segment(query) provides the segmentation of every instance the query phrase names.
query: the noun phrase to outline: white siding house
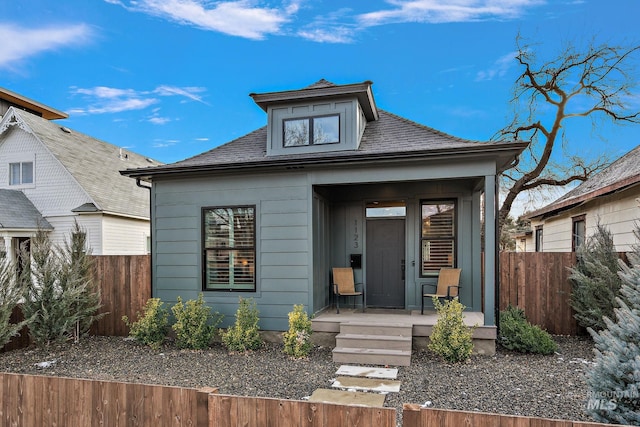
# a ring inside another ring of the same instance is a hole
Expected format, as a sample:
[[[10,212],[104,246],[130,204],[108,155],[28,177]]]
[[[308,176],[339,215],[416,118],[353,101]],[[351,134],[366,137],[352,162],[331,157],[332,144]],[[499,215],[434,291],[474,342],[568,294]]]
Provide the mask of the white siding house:
[[[0,189],[20,193],[25,196],[50,227],[50,237],[54,243],[60,244],[67,240],[75,221],[87,231],[88,242],[94,255],[130,254],[148,254],[148,240],[150,233],[149,206],[150,190],[138,186],[134,180],[121,176],[120,170],[135,167],[157,166],[159,163],[118,147],[77,132],[32,113],[11,106],[5,111],[0,123]],[[18,238],[27,238],[33,235],[35,220],[23,227],[8,228],[2,224],[12,223],[6,216],[17,214],[0,210],[0,234],[5,253],[15,252]],[[10,193],[2,192],[4,200],[0,200],[0,204],[6,203]]]
[[[594,233],[598,223],[604,225],[612,234],[616,250],[620,252],[630,251],[637,241],[634,235],[634,230],[640,218],[640,145],[614,162],[606,169],[592,177],[554,202],[523,217],[531,220],[531,234],[525,237],[526,251],[563,252],[574,251],[587,238]]]

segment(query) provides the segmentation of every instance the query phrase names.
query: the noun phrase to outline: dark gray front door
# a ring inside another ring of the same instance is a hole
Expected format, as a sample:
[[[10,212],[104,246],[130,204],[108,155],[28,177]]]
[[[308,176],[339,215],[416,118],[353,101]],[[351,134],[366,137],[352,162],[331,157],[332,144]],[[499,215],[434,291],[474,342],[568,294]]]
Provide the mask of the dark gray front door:
[[[404,251],[405,245],[405,218],[395,218],[393,219],[368,219],[366,227],[366,298],[368,307],[404,308],[405,302],[405,255]]]

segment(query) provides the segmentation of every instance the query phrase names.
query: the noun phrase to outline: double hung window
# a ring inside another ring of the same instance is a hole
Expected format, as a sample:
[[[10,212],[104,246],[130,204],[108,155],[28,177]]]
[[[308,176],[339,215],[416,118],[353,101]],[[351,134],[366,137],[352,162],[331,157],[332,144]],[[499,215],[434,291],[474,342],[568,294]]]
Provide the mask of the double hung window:
[[[236,206],[234,207],[215,207],[203,209],[203,286],[204,290],[235,291],[255,291],[255,275],[255,206]]]
[[[423,201],[421,205],[421,268],[420,275],[425,276],[437,274],[442,267],[455,267],[456,232],[455,228],[456,216],[456,205],[454,200],[447,201]]]

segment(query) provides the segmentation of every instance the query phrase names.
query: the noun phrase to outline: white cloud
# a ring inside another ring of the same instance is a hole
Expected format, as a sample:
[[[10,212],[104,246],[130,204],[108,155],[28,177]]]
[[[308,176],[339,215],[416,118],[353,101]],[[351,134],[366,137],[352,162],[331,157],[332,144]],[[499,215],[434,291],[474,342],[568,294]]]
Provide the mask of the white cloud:
[[[175,145],[180,141],[176,140],[156,140],[153,144],[154,149],[155,148],[167,148]]]
[[[164,117],[152,117],[147,120],[150,122],[150,123],[158,125],[163,125],[171,121],[171,119]]]
[[[87,107],[70,109],[69,113],[74,114],[93,114],[116,113],[125,111],[140,110],[145,109],[162,101],[157,97],[177,96],[204,103],[198,93],[204,92],[206,88],[190,87],[177,87],[166,85],[161,85],[151,91],[139,91],[132,89],[125,89],[100,86],[89,88],[72,88],[72,93],[82,95],[86,100],[89,106]],[[156,124],[163,124],[171,120],[157,117],[157,110],[149,121]]]
[[[181,24],[190,25],[207,30],[215,31],[230,35],[259,40],[264,39],[266,35],[279,33],[281,29],[299,9],[299,0],[290,1],[281,8],[269,7],[256,7],[253,1],[245,0],[212,2],[207,0],[104,0],[109,3],[121,5],[127,9],[133,11],[146,13],[150,15],[175,21]]]
[[[344,27],[332,28],[326,27],[328,28],[318,28],[301,30],[297,33],[300,36],[311,41],[325,43],[349,43],[353,41],[353,30]]]
[[[184,88],[166,85],[162,85],[157,87],[153,92],[161,96],[175,96],[173,95],[183,96],[194,101],[200,102],[206,104],[198,94],[206,91],[206,89],[202,87],[184,87]]]
[[[386,0],[394,8],[362,14],[358,17],[363,26],[372,26],[393,23],[412,22],[435,23],[444,23],[478,21],[490,19],[513,19],[522,15],[527,8],[542,4],[545,0]]]
[[[497,77],[503,77],[508,71],[512,67],[518,63],[514,60],[518,54],[518,51],[513,51],[499,58],[493,63],[491,68],[484,70],[479,71],[476,76],[476,81],[486,81],[491,80]]]
[[[93,32],[90,27],[84,24],[79,24],[63,26],[54,26],[38,28],[27,28],[9,24],[0,24],[0,69],[12,69],[17,68],[16,63],[36,55],[70,46],[76,46],[88,43],[93,39]]]

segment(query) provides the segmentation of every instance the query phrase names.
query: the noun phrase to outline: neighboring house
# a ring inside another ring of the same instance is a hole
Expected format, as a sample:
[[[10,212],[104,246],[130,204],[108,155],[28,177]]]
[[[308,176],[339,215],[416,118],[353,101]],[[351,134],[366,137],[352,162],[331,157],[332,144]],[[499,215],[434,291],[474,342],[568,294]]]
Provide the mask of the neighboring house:
[[[180,162],[149,169],[128,169],[122,174],[152,183],[152,228],[154,237],[152,255],[153,296],[172,303],[179,296],[190,300],[203,291],[207,302],[232,321],[240,297],[252,297],[258,305],[263,330],[287,330],[287,315],[295,304],[304,304],[312,314],[331,306],[330,268],[352,266],[358,282],[365,282],[367,307],[420,310],[422,283],[435,283],[440,268],[456,266],[462,269],[461,301],[472,311],[485,311],[485,324],[494,325],[496,246],[495,198],[497,175],[512,164],[527,143],[475,142],[457,138],[378,109],[369,82],[338,85],[323,80],[303,89],[250,95],[267,114],[267,125],[219,147]],[[486,219],[485,264],[482,268],[481,217]]]
[[[38,225],[50,231],[51,240],[59,245],[68,238],[75,221],[86,230],[90,248],[95,255],[127,254],[147,254],[150,246],[149,189],[136,186],[136,181],[123,177],[118,171],[130,167],[158,166],[157,162],[72,130],[46,118],[60,118],[65,116],[40,104],[34,103],[0,88],[0,107],[5,107],[0,122],[0,230],[0,254],[14,258],[21,242],[31,237]]]
[[[604,170],[594,175],[566,194],[550,204],[542,208],[524,215],[525,218],[530,220],[532,233],[527,243],[527,251],[562,252],[575,251],[596,228],[598,223],[604,225],[612,234],[616,250],[622,252],[631,251],[633,245],[637,243],[634,231],[640,217],[639,201],[640,197],[640,145],[617,160]]]

